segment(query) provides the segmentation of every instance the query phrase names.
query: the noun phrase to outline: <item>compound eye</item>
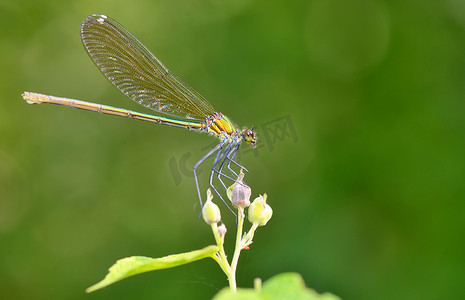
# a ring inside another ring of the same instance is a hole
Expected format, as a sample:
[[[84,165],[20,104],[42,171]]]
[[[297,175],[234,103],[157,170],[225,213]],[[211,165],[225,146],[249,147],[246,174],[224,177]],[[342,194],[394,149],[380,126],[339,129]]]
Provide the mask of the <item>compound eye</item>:
[[[246,131],[246,136],[251,140],[255,140],[255,132],[253,130],[249,129]]]
[[[255,147],[256,142],[256,138],[255,133],[253,130],[254,129],[244,129],[243,131],[243,135],[246,142],[253,147]]]

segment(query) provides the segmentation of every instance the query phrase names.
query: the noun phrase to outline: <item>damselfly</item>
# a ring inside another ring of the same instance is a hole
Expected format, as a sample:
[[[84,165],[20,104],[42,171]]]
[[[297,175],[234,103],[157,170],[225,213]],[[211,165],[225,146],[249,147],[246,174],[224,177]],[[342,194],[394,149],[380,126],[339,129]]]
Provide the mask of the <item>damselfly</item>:
[[[113,85],[129,98],[146,107],[172,117],[168,118],[89,102],[28,92],[24,92],[23,97],[29,104],[36,104],[49,103],[113,115],[120,116],[208,133],[218,138],[220,142],[193,166],[193,172],[199,199],[202,206],[202,201],[197,174],[197,167],[213,154],[215,156],[209,179],[209,184],[224,202],[223,198],[213,184],[213,178],[215,173],[225,189],[226,186],[220,177],[234,179],[222,172],[225,163],[233,175],[238,176],[231,167],[231,163],[244,168],[233,160],[242,141],[254,147],[256,143],[256,136],[253,129],[239,129],[224,115],[214,109],[208,101],[192,88],[166,68],[157,57],[152,54],[147,48],[124,27],[114,20],[104,15],[96,15],[86,17],[81,26],[81,36],[84,47],[98,68]]]

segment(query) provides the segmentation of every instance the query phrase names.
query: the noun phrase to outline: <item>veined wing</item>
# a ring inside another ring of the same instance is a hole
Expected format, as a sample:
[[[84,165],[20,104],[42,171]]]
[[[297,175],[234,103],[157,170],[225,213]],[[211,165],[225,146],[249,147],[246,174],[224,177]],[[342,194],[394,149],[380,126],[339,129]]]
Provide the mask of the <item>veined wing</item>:
[[[214,114],[215,110],[207,100],[187,84],[166,68],[159,59],[152,54],[143,44],[118,22],[104,15],[91,15],[84,20],[81,26],[81,37],[85,48],[94,62],[104,75],[123,93],[136,102],[148,108],[179,118],[200,120],[204,121],[206,117]]]

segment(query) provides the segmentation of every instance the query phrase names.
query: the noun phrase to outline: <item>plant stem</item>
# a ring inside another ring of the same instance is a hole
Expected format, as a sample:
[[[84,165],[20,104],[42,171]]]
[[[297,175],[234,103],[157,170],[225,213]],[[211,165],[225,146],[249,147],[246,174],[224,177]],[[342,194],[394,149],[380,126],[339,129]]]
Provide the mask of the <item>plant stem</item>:
[[[224,249],[224,237],[220,237],[217,224],[212,222],[211,226],[215,239],[216,242],[219,248],[219,257],[217,256],[214,258],[220,266],[229,279],[231,272],[231,268],[229,265]]]
[[[262,280],[259,278],[255,278],[254,281],[254,287],[255,291],[260,292],[261,292],[262,286]]]
[[[235,292],[237,287],[236,286],[236,279],[235,277],[237,265],[240,253],[242,249],[242,235],[244,216],[244,212],[242,207],[238,207],[238,222],[236,240],[235,249],[233,257],[231,264],[231,274],[228,278],[229,280],[229,284],[232,291]]]

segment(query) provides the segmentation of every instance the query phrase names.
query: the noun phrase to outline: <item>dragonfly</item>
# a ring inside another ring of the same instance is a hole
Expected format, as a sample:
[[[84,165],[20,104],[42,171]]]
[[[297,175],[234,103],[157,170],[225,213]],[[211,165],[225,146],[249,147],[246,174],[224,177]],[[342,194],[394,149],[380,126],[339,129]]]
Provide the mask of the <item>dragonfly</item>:
[[[226,186],[221,177],[236,181],[222,171],[225,165],[237,178],[237,174],[231,167],[231,163],[246,171],[234,158],[242,141],[255,149],[257,138],[253,128],[240,129],[225,115],[216,111],[206,99],[182,80],[166,68],[160,60],[130,32],[118,22],[111,18],[100,14],[92,14],[82,22],[80,32],[82,41],[85,49],[97,67],[109,81],[125,95],[134,101],[165,116],[154,115],[85,101],[30,92],[23,92],[22,97],[29,104],[40,104],[47,103],[140,120],[207,133],[219,139],[219,143],[199,160],[193,167],[193,172],[197,191],[201,207],[203,206],[197,173],[197,168],[210,157],[214,157],[209,179],[209,184],[224,203],[231,210],[213,183],[215,173],[226,190]]]

